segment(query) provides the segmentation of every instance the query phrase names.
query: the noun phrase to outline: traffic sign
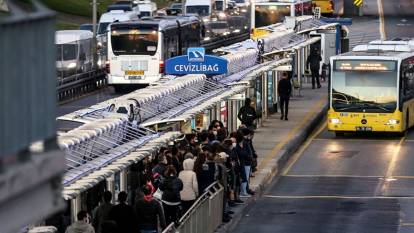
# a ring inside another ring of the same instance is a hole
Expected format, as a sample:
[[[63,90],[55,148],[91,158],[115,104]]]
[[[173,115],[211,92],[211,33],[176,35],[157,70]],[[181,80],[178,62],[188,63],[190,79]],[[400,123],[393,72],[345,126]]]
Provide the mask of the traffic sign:
[[[228,62],[225,58],[205,54],[205,49],[201,47],[197,47],[195,48],[188,48],[187,55],[174,57],[167,60],[166,63],[166,74],[174,75],[197,74],[208,74],[212,75],[225,74],[227,73],[227,68]]]
[[[354,0],[354,5],[358,7],[360,7],[363,3],[364,0]]]

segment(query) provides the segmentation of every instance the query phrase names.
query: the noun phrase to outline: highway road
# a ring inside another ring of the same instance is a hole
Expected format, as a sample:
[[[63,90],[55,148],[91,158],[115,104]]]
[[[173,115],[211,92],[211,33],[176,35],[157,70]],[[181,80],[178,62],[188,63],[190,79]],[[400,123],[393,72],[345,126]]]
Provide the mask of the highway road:
[[[282,172],[281,176],[271,184],[262,197],[257,200],[231,232],[238,233],[249,233],[253,232],[268,233],[401,233],[414,232],[414,130],[409,131],[404,137],[381,135],[348,135],[341,138],[337,138],[326,130],[325,123],[321,124],[310,138],[292,158]],[[387,38],[404,37],[414,37],[414,0],[365,0],[364,12],[366,16],[354,19],[354,24],[351,28],[351,43],[355,44],[367,42],[375,37],[382,36]]]

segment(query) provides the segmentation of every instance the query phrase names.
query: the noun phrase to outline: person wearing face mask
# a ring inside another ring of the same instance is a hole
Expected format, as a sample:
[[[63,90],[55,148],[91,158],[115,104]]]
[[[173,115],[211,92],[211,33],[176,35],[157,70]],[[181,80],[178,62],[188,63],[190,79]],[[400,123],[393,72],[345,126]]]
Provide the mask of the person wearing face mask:
[[[237,155],[235,151],[235,148],[237,144],[235,138],[229,138],[231,139],[226,139],[223,144],[224,150],[225,153],[229,155],[227,166],[228,166],[230,180],[229,178],[229,186],[230,190],[229,197],[230,201],[229,203],[231,207],[234,204],[241,204],[244,202],[239,199],[240,185],[240,164]]]
[[[250,175],[252,160],[252,154],[249,147],[246,138],[247,140],[247,135],[243,134],[242,130],[238,130],[236,138],[237,142],[236,148],[236,152],[239,158],[242,170],[241,175],[242,173],[241,180],[241,184],[240,197],[250,197],[249,193],[248,192],[248,182]]]
[[[204,192],[207,187],[216,181],[220,180],[222,176],[222,171],[215,161],[215,155],[210,145],[207,145],[202,148],[203,152],[201,156],[205,158],[205,161],[201,166],[200,163],[196,161],[195,170],[197,177],[199,187],[199,191],[200,195]],[[204,160],[201,157],[200,160]]]
[[[160,190],[163,191],[162,198],[163,207],[165,212],[165,217],[167,225],[172,222],[176,223],[178,219],[179,215],[179,209],[181,202],[181,198],[180,193],[183,189],[183,184],[182,180],[177,177],[177,173],[173,165],[169,165],[166,170],[164,175],[164,179],[160,185]]]

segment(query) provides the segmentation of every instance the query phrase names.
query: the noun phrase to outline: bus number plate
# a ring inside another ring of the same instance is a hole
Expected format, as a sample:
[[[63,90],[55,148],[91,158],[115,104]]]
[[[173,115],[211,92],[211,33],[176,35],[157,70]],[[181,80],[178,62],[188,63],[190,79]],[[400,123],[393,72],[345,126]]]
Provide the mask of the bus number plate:
[[[131,76],[135,76],[144,75],[144,71],[142,70],[135,70],[137,71],[133,70],[127,70],[126,72],[125,70],[125,75]]]
[[[356,127],[356,131],[364,131],[364,132],[368,131],[372,131],[372,127],[358,126]]]
[[[128,79],[131,80],[141,80],[142,78],[142,76],[128,76]]]

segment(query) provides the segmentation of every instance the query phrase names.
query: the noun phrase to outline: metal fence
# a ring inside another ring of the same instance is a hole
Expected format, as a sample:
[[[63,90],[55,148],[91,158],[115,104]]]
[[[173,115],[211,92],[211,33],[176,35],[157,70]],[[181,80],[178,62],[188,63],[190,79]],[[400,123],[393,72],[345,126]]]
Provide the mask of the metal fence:
[[[106,86],[105,71],[105,67],[106,55],[101,53],[95,53],[94,50],[92,34],[88,35],[89,32],[69,31],[58,31],[56,34],[56,75],[57,77],[56,84],[58,91],[58,97],[59,101],[67,100],[91,91]],[[86,37],[78,40],[69,40],[73,37],[82,37],[80,36]]]
[[[224,187],[220,183],[216,182],[207,188],[205,192],[201,195],[193,205],[182,217],[179,221],[177,226],[172,222],[162,233],[213,233],[220,226],[222,222],[223,212],[223,207]]]

